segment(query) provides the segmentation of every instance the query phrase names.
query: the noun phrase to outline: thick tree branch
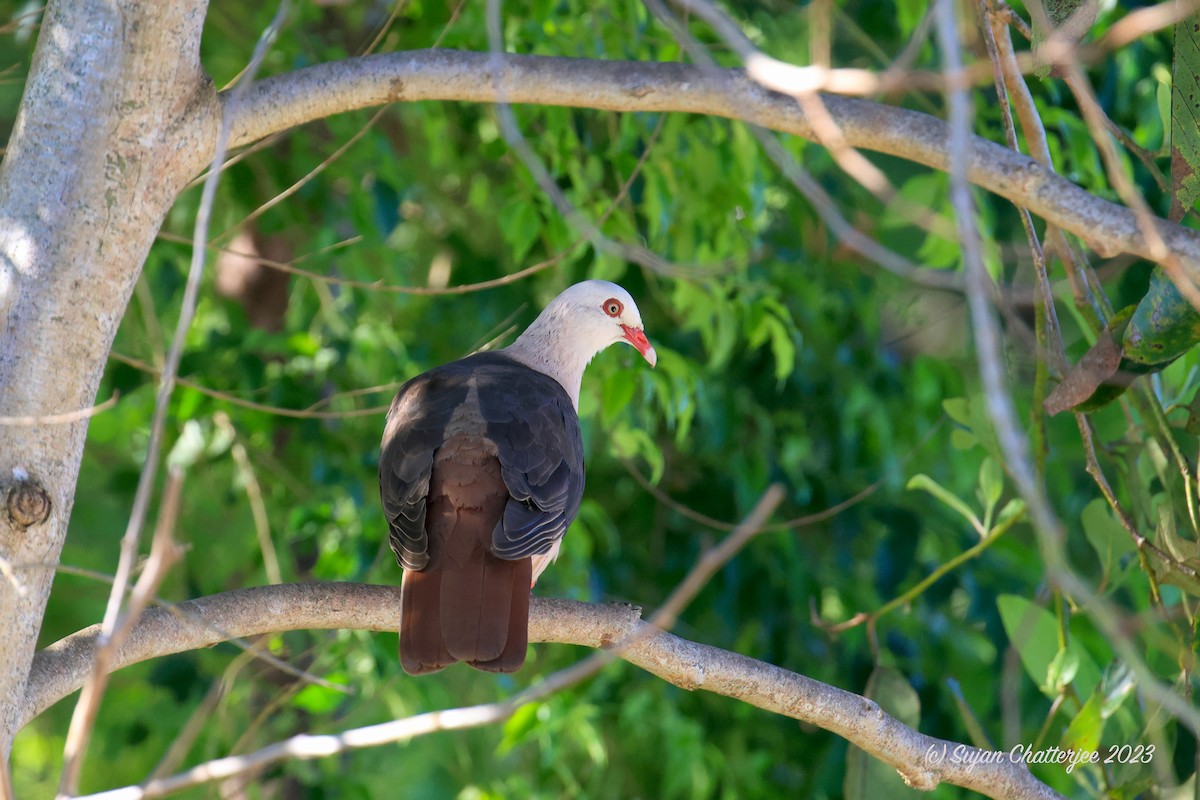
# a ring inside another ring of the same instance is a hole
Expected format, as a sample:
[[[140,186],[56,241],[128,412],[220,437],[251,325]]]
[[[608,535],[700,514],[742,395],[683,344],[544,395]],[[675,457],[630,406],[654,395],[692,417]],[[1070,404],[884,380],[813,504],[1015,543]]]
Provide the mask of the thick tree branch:
[[[811,124],[795,99],[764,90],[739,71],[670,63],[631,62],[516,55],[502,56],[506,72],[497,83],[488,68],[490,54],[445,50],[428,50],[381,54],[322,64],[266,79],[253,86],[231,123],[233,145],[244,145],[278,131],[338,113],[386,103],[431,100],[495,102],[501,93],[509,103],[555,105],[619,111],[683,112],[725,117],[817,141]],[[1127,252],[1153,260],[1153,254],[1131,210],[1097,197],[1032,160],[997,143],[972,136],[968,153],[967,179],[1032,211],[1051,223],[1078,235],[1104,256]],[[850,147],[890,154],[945,171],[949,166],[949,129],[942,120],[917,112],[853,98],[823,95],[826,108]],[[1200,282],[1200,233],[1157,218],[1154,223],[1169,252],[1192,278]]]
[[[620,657],[673,684],[689,690],[703,689],[833,731],[898,769],[912,785],[929,789],[944,781],[997,798],[1055,798],[1059,795],[1035,779],[1021,763],[990,759],[981,750],[919,734],[883,712],[873,701],[754,659],[658,631],[638,638]],[[114,669],[164,655],[210,646],[235,636],[249,636],[294,629],[352,629],[394,632],[398,621],[399,588],[339,583],[274,585],[230,592],[189,601],[171,609],[153,609],[145,613],[113,660]],[[639,609],[626,605],[595,605],[566,600],[535,598],[531,610],[529,633],[532,642],[556,642],[603,649],[644,629]],[[25,723],[80,686],[91,666],[98,629],[94,626],[69,636],[36,654],[21,719]]]

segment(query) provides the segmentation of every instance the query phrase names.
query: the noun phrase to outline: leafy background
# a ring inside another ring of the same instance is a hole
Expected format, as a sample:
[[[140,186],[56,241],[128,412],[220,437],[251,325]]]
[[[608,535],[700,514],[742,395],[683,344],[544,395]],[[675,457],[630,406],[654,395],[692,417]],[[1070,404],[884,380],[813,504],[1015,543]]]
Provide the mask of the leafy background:
[[[1035,775],[1071,797],[1120,796],[1196,779],[1196,740],[1145,701],[1088,610],[1049,590],[1036,539],[1008,482],[985,414],[962,296],[922,288],[882,271],[838,243],[740,124],[715,118],[517,107],[517,123],[566,196],[611,239],[641,245],[674,265],[665,275],[635,267],[580,241],[505,142],[490,106],[418,102],[342,115],[289,132],[227,169],[215,208],[214,245],[259,251],[330,280],[297,275],[271,282],[261,295],[223,295],[216,284],[233,268],[215,254],[184,356],[168,429],[189,460],[178,538],[190,548],[160,594],[178,600],[272,581],[253,508],[259,493],[282,580],[400,581],[386,544],[375,479],[382,412],[399,381],[488,344],[504,344],[562,287],[589,276],[619,280],[637,299],[661,361],[651,373],[629,348],[606,352],[590,366],[581,403],[590,488],[557,565],[540,580],[538,594],[656,607],[723,529],[696,516],[735,524],[773,481],[787,488],[777,521],[801,517],[874,491],[827,522],[764,532],[690,604],[676,632],[872,696],[927,734],[986,746],[1155,745],[1152,763],[1093,769],[1034,766]],[[687,693],[619,663],[591,681],[524,709],[505,725],[274,768],[243,789],[252,797],[847,797],[903,797],[899,779],[833,735],[714,696]],[[523,672],[502,678],[459,668],[416,681],[399,672],[395,635],[316,631],[273,636],[261,644],[275,656],[346,687],[346,693],[304,683],[227,645],[163,659],[119,672],[104,703],[83,785],[95,791],[231,752],[245,752],[300,731],[332,732],[431,710],[499,699],[582,656],[568,646],[536,645]],[[116,557],[143,457],[159,364],[179,310],[199,190],[188,190],[168,217],[119,333],[99,397],[120,400],[92,421],[67,547],[44,626],[44,644],[100,619]],[[1180,666],[1195,647],[1195,597],[1162,585],[1163,614],[1151,614],[1151,580],[1089,475],[1076,423],[1065,414],[1048,421],[1043,474],[1068,533],[1069,560],[1093,588],[1136,619],[1130,635],[1159,679],[1189,693],[1196,683]],[[1198,358],[1189,353],[1125,400],[1093,413],[1105,473],[1145,531],[1171,526],[1182,546],[1195,547],[1191,492],[1169,462],[1171,440],[1194,462],[1196,443],[1176,409],[1192,399]],[[486,50],[482,5],[417,1],[392,3],[297,3],[262,72],[277,73],[366,51],[431,47]],[[812,21],[831,15],[834,64],[880,70],[901,52],[927,12],[923,1],[726,4],[755,42],[777,58],[808,64]],[[783,146],[820,180],[855,226],[933,270],[959,270],[959,243],[915,227],[905,209],[919,206],[950,220],[946,177],[897,159],[872,155],[899,191],[884,202],[845,176],[823,148],[784,138]],[[509,51],[607,59],[680,60],[679,44],[640,4],[538,0],[508,9],[504,34]],[[1141,38],[1089,70],[1105,110],[1166,172],[1173,43],[1170,29]],[[1031,80],[1058,171],[1097,194],[1115,200],[1091,135],[1059,79]],[[219,87],[236,77],[275,8],[213,0],[201,60]],[[53,794],[71,705],[62,702],[24,730],[12,755],[18,797]],[[1002,283],[1029,288],[1033,273],[1017,213],[1006,201],[976,192],[988,267]],[[33,44],[27,4],[0,2],[0,102],[0,132],[11,130]],[[1021,300],[1007,320],[1010,371],[1024,415],[1035,413],[1032,305]],[[1138,301],[1150,278],[1147,263],[1098,264],[1115,307]],[[1083,354],[1097,333],[1063,286],[1058,306],[1071,361]],[[474,293],[424,296],[401,290],[488,281],[553,258],[528,278]],[[975,90],[976,133],[1004,141],[993,89]],[[1139,190],[1164,217],[1172,199],[1144,163],[1128,158]],[[888,101],[942,116],[940,95],[912,93]],[[692,26],[722,64],[737,62],[702,25]],[[298,419],[236,402],[289,409],[339,413]],[[1119,6],[1102,11],[1094,36],[1129,12]],[[922,44],[915,66],[938,68],[934,46]],[[320,167],[283,201],[247,217]],[[872,623],[833,627],[884,607]],[[1167,426],[1153,422],[1153,404],[1168,409]],[[977,556],[945,568],[981,542]],[[966,795],[945,785],[933,797]]]

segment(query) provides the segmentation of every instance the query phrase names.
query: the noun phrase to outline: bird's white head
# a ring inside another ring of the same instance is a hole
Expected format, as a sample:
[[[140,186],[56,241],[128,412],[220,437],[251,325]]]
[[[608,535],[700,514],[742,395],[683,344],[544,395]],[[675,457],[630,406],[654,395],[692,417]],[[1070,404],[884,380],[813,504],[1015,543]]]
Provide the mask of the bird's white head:
[[[589,359],[612,344],[624,342],[633,346],[653,368],[656,363],[656,352],[647,339],[639,310],[634,300],[624,288],[612,282],[600,280],[588,280],[569,287],[547,306],[540,318],[557,318],[579,347],[587,351]]]
[[[506,350],[513,357],[556,378],[577,401],[583,369],[594,356],[612,344],[624,342],[634,347],[653,368],[658,357],[646,336],[638,307],[627,291],[616,283],[600,280],[588,280],[571,286],[552,300],[528,329]]]

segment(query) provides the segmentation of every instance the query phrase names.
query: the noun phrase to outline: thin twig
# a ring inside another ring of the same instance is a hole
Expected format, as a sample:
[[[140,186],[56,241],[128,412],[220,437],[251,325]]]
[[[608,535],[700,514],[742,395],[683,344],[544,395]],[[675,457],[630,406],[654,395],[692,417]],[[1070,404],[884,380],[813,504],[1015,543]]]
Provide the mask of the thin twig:
[[[264,568],[269,582],[274,584],[283,583],[277,552],[271,535],[269,518],[260,485],[244,445],[238,438],[237,432],[228,415],[223,412],[217,412],[213,417],[215,425],[232,439],[231,451],[246,492],[255,526],[256,535],[263,558]]]
[[[932,288],[961,290],[961,278],[956,274],[926,269],[896,253],[854,227],[838,212],[836,202],[812,176],[800,166],[773,136],[755,125],[749,125],[748,129],[783,174],[807,200],[839,241],[885,269],[915,283]],[[646,5],[672,33],[682,48],[703,67],[711,68],[716,65],[705,49],[669,13],[659,0],[646,0]]]
[[[728,272],[745,259],[727,259],[716,264],[676,264],[643,247],[614,240],[608,237],[574,205],[557,184],[520,130],[511,106],[507,101],[502,81],[504,70],[500,58],[505,52],[498,20],[494,26],[489,15],[488,38],[491,73],[497,95],[496,112],[502,134],[509,147],[517,156],[562,217],[599,251],[637,264],[653,272],[682,279],[712,277]]]
[[[629,460],[623,459],[620,462],[639,485],[657,500],[688,519],[714,529],[727,531],[736,529],[739,525],[708,516],[676,500],[651,483]],[[845,500],[818,512],[763,526],[762,532],[776,532],[804,527],[824,521],[865,500],[875,493],[884,483],[886,479],[881,478]]]
[[[446,24],[436,39],[431,46],[431,49],[436,49],[440,47],[442,42],[459,18],[468,0],[459,0]]]
[[[1169,181],[1155,161],[1160,155],[1138,144],[1127,131],[1106,115],[1105,124],[1110,133],[1131,153],[1141,162],[1162,192],[1169,193],[1170,189]]]
[[[169,472],[159,517],[152,541],[150,554],[145,568],[132,590],[124,618],[127,622],[115,628],[112,634],[96,648],[94,670],[84,686],[72,717],[64,748],[64,764],[58,791],[59,798],[75,796],[80,772],[96,716],[111,673],[112,661],[135,622],[153,598],[161,581],[182,555],[173,537],[179,510],[183,474],[175,468]]]
[[[407,0],[395,0],[390,14],[386,21],[380,26],[378,31],[369,44],[358,53],[359,56],[374,52],[379,46],[395,21],[406,4]]]
[[[954,225],[925,206],[904,202],[896,203],[898,192],[884,172],[865,157],[860,151],[849,144],[821,95],[804,76],[809,69],[828,73],[828,64],[798,67],[770,58],[758,50],[723,11],[707,0],[675,0],[678,4],[695,13],[714,27],[729,46],[741,55],[748,76],[764,87],[794,97],[812,128],[815,141],[827,149],[839,167],[899,216],[931,233],[950,240],[955,238]],[[670,25],[678,38],[682,26]],[[661,20],[667,21],[665,12],[655,11]],[[810,8],[810,13],[817,13],[815,6]]]
[[[1042,471],[1048,452],[1044,400],[1048,391],[1048,366],[1052,364],[1058,378],[1065,375],[1068,368],[1053,296],[1045,254],[1028,209],[1018,204],[1017,209],[1033,262],[1036,280],[1035,305],[1035,334],[1039,354],[1035,361],[1035,374],[1031,407],[1031,445],[1035,469]],[[990,60],[993,66],[995,89],[999,103],[1006,140],[1010,148],[1019,152],[1018,140],[1005,80],[1004,66],[996,35],[992,12],[986,0],[979,0],[978,5],[981,31]]]
[[[899,608],[907,605],[938,581],[964,563],[979,556],[993,544],[1014,525],[1025,520],[1024,512],[1014,515],[989,531],[974,545],[941,564],[924,578],[904,592],[888,601],[872,612],[861,612],[842,622],[830,625],[821,623],[815,616],[813,622],[825,630],[834,633],[839,633],[864,623],[873,624],[881,617]]]
[[[390,106],[386,104],[377,110],[367,122],[346,141],[303,176],[224,230],[213,238],[214,242],[228,239],[280,203],[292,196],[339,159],[365,135],[370,131]]]
[[[421,296],[436,296],[459,295],[476,292],[511,284],[559,263],[589,240],[582,234],[577,240],[545,260],[497,278],[463,285],[446,287],[388,284],[381,281],[362,281],[335,277],[298,268],[295,264],[334,248],[326,248],[287,262],[282,262],[266,258],[259,254],[242,252],[210,242],[207,246],[214,251],[252,259],[266,267],[326,284],[374,291]],[[631,187],[643,169],[663,126],[666,116],[659,116],[657,124],[647,140],[641,156],[613,199],[597,219],[596,226],[602,226],[626,197]],[[169,241],[188,242],[192,240],[161,231],[158,238]],[[335,246],[357,242],[362,237],[355,237]]]
[[[1152,260],[1160,263],[1180,292],[1196,310],[1200,310],[1200,288],[1176,255],[1171,252],[1160,231],[1154,214],[1126,171],[1108,131],[1107,117],[1079,66],[1073,62],[1064,66],[1066,82],[1076,99],[1101,156],[1109,180],[1123,201],[1133,212],[1139,228],[1148,246]]]
[[[649,620],[649,625],[662,630],[668,630],[673,627],[680,613],[704,587],[714,574],[732,559],[750,540],[763,531],[767,521],[785,497],[781,485],[773,484],[764,493],[750,513],[720,544],[704,552],[697,562]],[[615,654],[619,654],[637,639],[618,642],[613,649]]]
[[[1008,29],[1004,26],[1002,13],[995,13],[989,21],[1000,67],[1003,73],[1004,83],[1023,131],[1030,156],[1050,170],[1054,170],[1045,129],[1035,102],[1020,69]],[[1053,225],[1047,225],[1045,240],[1050,251],[1058,254],[1066,269],[1077,307],[1086,313],[1090,311],[1089,320],[1095,330],[1099,330],[1111,312],[1106,296],[1092,289],[1100,284],[1084,257],[1068,240],[1065,234]],[[1005,4],[1010,19],[1021,19]]]
[[[299,419],[342,419],[383,414],[387,412],[389,405],[383,405],[347,411],[323,411],[291,409],[263,404],[241,398],[229,393],[213,389],[186,378],[176,377],[174,382],[178,385],[186,387],[218,400],[248,409],[284,417]],[[145,362],[120,353],[116,351],[110,351],[110,358],[149,374],[159,374],[160,370]],[[373,391],[382,392],[394,391],[401,384],[393,383],[374,387]],[[362,394],[363,390],[354,390],[353,394]]]
[[[64,413],[44,415],[12,416],[0,416],[0,426],[8,425],[15,426],[39,426],[55,424],[68,424],[91,418],[113,407],[121,395],[115,391],[109,399],[92,407]]]

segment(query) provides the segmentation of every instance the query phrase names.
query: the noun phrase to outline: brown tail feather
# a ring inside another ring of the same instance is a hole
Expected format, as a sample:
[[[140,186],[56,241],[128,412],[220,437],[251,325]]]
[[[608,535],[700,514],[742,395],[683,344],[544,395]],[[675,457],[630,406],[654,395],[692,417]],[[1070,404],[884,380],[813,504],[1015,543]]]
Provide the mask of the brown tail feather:
[[[527,644],[528,607],[532,570],[531,559],[505,560],[491,554],[491,537],[508,497],[493,450],[467,437],[449,440],[440,450],[431,475],[426,524],[430,547],[430,563],[423,572],[406,571],[403,582],[400,645],[401,664],[405,671],[415,675],[436,671],[459,660],[489,671],[513,672],[523,665]]]
[[[443,574],[441,594],[442,630],[447,649],[458,659],[468,661],[488,661],[498,658],[503,651],[508,637],[513,579],[517,563],[499,559],[489,553],[480,553],[460,568],[447,564]]]
[[[490,660],[473,660],[469,662],[474,668],[494,672],[515,672],[523,666],[525,660],[528,642],[528,622],[532,568],[531,559],[525,558],[510,563],[514,565],[515,571],[509,588],[511,592],[508,629],[505,643],[502,651],[497,658]]]
[[[440,570],[418,572],[406,570],[402,579],[399,654],[402,667],[407,674],[420,675],[438,671],[458,661],[448,651],[443,641],[439,599],[441,591],[442,575]]]

